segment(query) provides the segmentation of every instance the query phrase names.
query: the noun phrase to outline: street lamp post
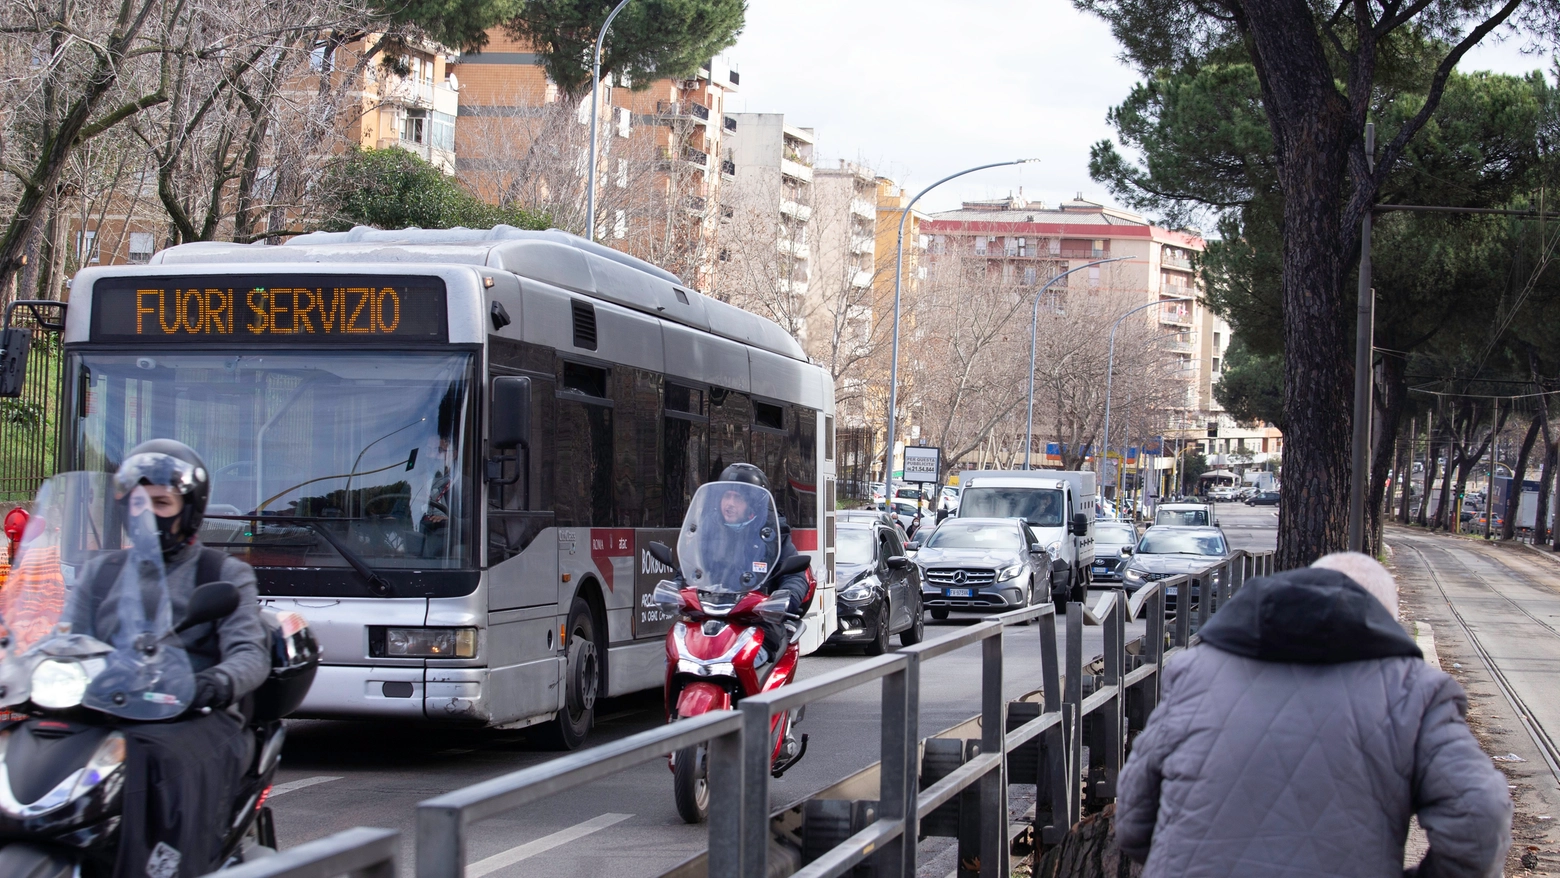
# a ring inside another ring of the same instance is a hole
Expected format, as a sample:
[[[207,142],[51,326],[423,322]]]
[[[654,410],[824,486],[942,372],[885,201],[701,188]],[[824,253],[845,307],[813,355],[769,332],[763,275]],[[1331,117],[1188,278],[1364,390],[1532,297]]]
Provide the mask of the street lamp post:
[[[1037,345],[1038,307],[1045,294],[1053,284],[1071,274],[1084,269],[1112,262],[1125,260],[1133,257],[1116,257],[1088,262],[1063,272],[1049,279],[1036,294],[1032,308],[1031,345],[1029,364],[1028,400],[1024,470],[1028,471],[1031,467],[1034,385],[1034,379]]]
[[[597,128],[600,79],[600,60],[605,37],[613,20],[631,0],[620,0],[609,14],[601,28],[595,41],[592,62],[592,83],[589,134],[590,141],[588,149],[586,238],[594,243],[596,232],[595,217]]]
[[[1190,297],[1166,297],[1131,309],[1120,316],[1112,325],[1109,344],[1103,438],[1102,444],[1104,455],[1101,459],[1101,472],[1103,472],[1103,464],[1108,458],[1110,432],[1111,398],[1115,334],[1122,322],[1134,313],[1172,301],[1195,301]]]
[[[903,268],[903,246],[905,225],[910,211],[918,200],[936,187],[956,178],[979,171],[997,167],[1034,163],[1040,160],[1031,158],[985,164],[967,169],[947,176],[922,189],[902,208],[898,229],[894,297],[894,312],[891,347],[890,397],[887,414],[885,464],[885,503],[891,510],[894,497],[892,468],[896,426],[898,353],[901,315],[901,287]]]

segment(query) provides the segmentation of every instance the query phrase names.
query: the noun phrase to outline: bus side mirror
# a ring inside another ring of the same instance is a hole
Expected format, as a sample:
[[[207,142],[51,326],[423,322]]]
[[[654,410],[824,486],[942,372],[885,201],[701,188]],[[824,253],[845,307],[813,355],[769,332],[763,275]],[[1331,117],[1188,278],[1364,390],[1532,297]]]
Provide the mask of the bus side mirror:
[[[0,332],[0,397],[9,398],[16,398],[21,396],[25,382],[27,363],[33,331],[24,327],[9,327]]]
[[[529,445],[531,408],[531,387],[530,378],[517,376],[500,376],[493,381],[490,423],[490,445],[493,449],[503,451]]]

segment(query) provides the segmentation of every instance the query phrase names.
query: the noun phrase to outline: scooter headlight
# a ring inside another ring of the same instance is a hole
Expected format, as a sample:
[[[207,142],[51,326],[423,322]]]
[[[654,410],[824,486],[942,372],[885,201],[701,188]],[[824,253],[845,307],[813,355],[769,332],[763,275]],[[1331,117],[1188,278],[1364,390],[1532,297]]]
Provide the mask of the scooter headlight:
[[[31,678],[31,700],[40,707],[51,709],[64,709],[78,706],[82,701],[89,682],[88,675],[80,663],[51,660],[45,660],[36,667]]]
[[[86,766],[82,769],[71,793],[71,800],[78,798],[102,783],[120,769],[126,758],[127,749],[125,736],[120,732],[115,731],[105,738],[93,755]]]

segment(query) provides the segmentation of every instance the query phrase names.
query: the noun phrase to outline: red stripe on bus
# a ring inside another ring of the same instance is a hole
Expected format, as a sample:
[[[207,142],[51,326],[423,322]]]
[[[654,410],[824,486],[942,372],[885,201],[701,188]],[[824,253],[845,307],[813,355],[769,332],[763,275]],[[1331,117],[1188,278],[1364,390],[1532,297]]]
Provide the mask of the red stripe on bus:
[[[634,552],[635,531],[631,528],[592,528],[590,532],[590,555],[610,591],[614,591],[614,570],[613,557],[632,557]]]
[[[792,529],[791,534],[792,540],[798,551],[815,551],[818,547],[818,531],[814,529]]]

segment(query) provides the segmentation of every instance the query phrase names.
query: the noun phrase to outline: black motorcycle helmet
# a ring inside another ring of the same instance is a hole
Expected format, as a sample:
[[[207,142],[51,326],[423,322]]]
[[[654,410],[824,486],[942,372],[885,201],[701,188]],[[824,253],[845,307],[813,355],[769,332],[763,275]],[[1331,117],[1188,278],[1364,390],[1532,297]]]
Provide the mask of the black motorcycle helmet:
[[[769,486],[767,478],[760,468],[752,464],[739,462],[727,466],[720,474],[718,481],[740,482],[750,484],[768,490]]]
[[[193,541],[204,517],[210,490],[209,472],[200,456],[187,445],[172,439],[153,439],[135,446],[120,465],[114,477],[116,498],[123,503],[137,485],[155,485],[169,487],[183,496],[183,508],[176,519],[158,519],[159,536],[164,554],[169,555]],[[179,526],[176,536],[170,527],[176,520]]]

